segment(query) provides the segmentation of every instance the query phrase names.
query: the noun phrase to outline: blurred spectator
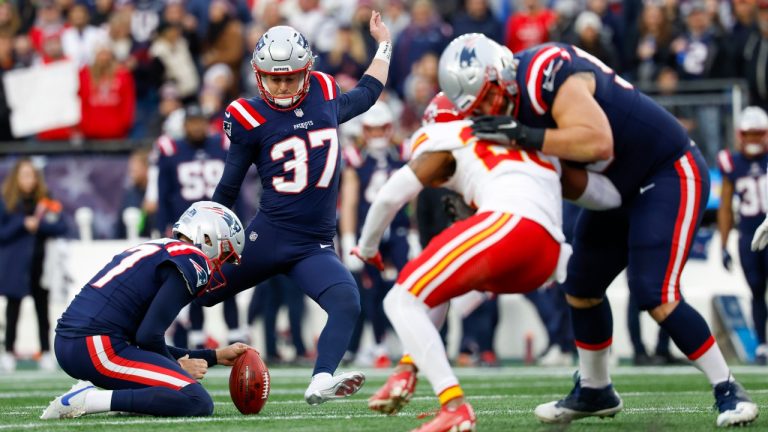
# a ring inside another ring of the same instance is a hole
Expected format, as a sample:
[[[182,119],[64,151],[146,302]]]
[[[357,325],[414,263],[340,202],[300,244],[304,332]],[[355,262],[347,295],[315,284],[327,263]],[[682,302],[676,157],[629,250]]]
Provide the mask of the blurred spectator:
[[[434,9],[433,3],[429,0],[416,0],[413,4],[411,15],[412,19],[410,24],[404,29],[399,38],[395,41],[389,76],[390,85],[402,98],[405,94],[405,79],[411,71],[413,65],[427,53],[441,53],[449,41],[450,31],[450,26],[442,22]],[[425,107],[433,95],[431,95],[424,104]]]
[[[554,12],[543,5],[541,0],[522,0],[522,5],[521,9],[510,16],[506,22],[505,39],[505,45],[514,53],[518,52],[536,45],[549,41],[549,31],[554,25],[556,20],[556,16]]]
[[[67,228],[61,215],[62,206],[59,202],[51,199],[42,173],[34,167],[30,159],[19,159],[15,164],[3,182],[0,204],[0,268],[14,271],[4,271],[3,282],[0,286],[0,294],[7,298],[6,312],[5,351],[0,356],[0,368],[12,372],[15,368],[14,349],[21,302],[24,297],[32,295],[37,316],[38,334],[41,352],[40,367],[47,370],[55,370],[56,362],[50,352],[49,329],[48,290],[40,285],[45,255],[45,241],[49,238],[63,235]]]
[[[107,24],[114,11],[114,0],[94,0],[92,12],[90,16],[90,25],[97,27],[101,27]]]
[[[621,51],[624,47],[624,32],[623,23],[620,17],[609,8],[609,0],[587,0],[587,6],[586,10],[595,13],[599,18],[603,24],[601,32],[603,38],[608,44],[614,52]],[[617,56],[616,63],[611,67],[619,72],[623,71],[623,60]]]
[[[734,68],[733,75],[737,77],[745,77],[743,57],[747,42],[751,33],[755,30],[756,26],[757,6],[755,1],[751,0],[734,0],[733,4],[734,24],[730,31],[730,35],[727,39],[728,49],[734,59]]]
[[[210,4],[215,0],[184,0],[183,4],[187,12],[195,18],[198,37],[199,35],[202,39],[209,31]],[[248,4],[253,4],[254,0],[224,0],[230,8],[232,12],[232,16],[240,22],[244,24],[248,24],[252,21],[251,12],[248,7]],[[254,3],[262,2],[259,0]]]
[[[405,105],[400,117],[402,130],[404,134],[408,135],[420,127],[423,114],[430,101],[439,90],[439,84],[437,78],[438,63],[439,59],[437,53],[427,52],[413,65],[411,74],[406,78],[405,85]]]
[[[347,24],[339,28],[337,33],[335,42],[332,49],[328,52],[319,54],[317,69],[335,76],[343,74],[352,77],[358,77],[362,76],[366,69],[369,61],[364,42],[359,33],[350,31],[352,30]]]
[[[465,0],[463,9],[454,15],[452,22],[454,36],[457,36],[468,33],[481,33],[499,43],[504,43],[503,38],[503,30],[501,24],[494,16],[488,6],[488,0]]]
[[[41,57],[42,67],[61,61],[69,60],[64,54],[62,44],[59,35],[52,35],[47,37],[43,43],[43,51]],[[71,126],[64,127],[43,131],[37,134],[37,139],[42,140],[68,140],[72,137],[73,129]]]
[[[43,40],[47,37],[55,35],[60,35],[64,30],[64,21],[61,13],[52,0],[41,0],[37,9],[36,19],[29,33],[33,46],[38,51],[42,51]]]
[[[0,81],[4,73],[17,67],[16,64],[13,51],[13,36],[9,33],[0,32]],[[10,141],[14,139],[11,129],[10,120],[11,111],[6,99],[4,86],[0,84],[0,142],[6,141]]]
[[[750,96],[750,103],[759,106],[764,109],[768,109],[768,68],[768,0],[758,0],[757,27],[750,35],[744,50],[744,66],[745,76],[749,84]]]
[[[62,33],[62,43],[64,52],[67,57],[74,61],[81,67],[92,64],[95,52],[96,46],[105,41],[106,37],[104,30],[93,26],[89,24],[90,17],[88,7],[82,3],[77,3],[69,10],[69,27]]]
[[[397,40],[401,32],[407,27],[411,20],[410,15],[408,11],[407,6],[403,0],[391,0],[386,2],[382,12],[382,20],[389,28],[393,40]]]
[[[131,17],[131,33],[134,40],[138,43],[148,46],[155,31],[160,21],[160,14],[165,3],[165,0],[119,0],[118,6],[118,10],[128,13]]]
[[[162,14],[161,21],[177,25],[182,29],[182,34],[188,45],[190,53],[196,58],[200,55],[200,37],[197,32],[197,19],[187,11],[182,0],[168,0]]]
[[[219,63],[210,66],[205,72],[203,78],[203,91],[214,91],[221,99],[231,100],[239,97],[236,87],[236,79],[228,65]],[[213,114],[213,111],[210,111],[205,114],[208,115]]]
[[[129,14],[123,11],[115,13],[109,17],[109,21],[107,25],[107,38],[112,49],[114,55],[117,62],[129,69],[134,69],[136,61],[134,57],[135,48],[135,43],[132,38],[130,30],[131,22],[131,18]]]
[[[319,32],[321,27],[326,19],[324,12],[321,8],[319,0],[297,0],[294,2],[283,2],[282,15],[287,17],[288,25],[294,28],[304,35],[309,40],[316,44],[320,41]],[[322,52],[323,50],[314,46],[315,50]]]
[[[677,34],[682,33],[685,27],[684,19],[680,9],[680,2],[677,0],[659,0],[662,6],[663,13],[665,18],[671,25],[673,34]]]
[[[285,19],[280,10],[280,3],[276,0],[265,0],[258,3],[264,5],[260,12],[256,21],[264,30],[275,26],[285,24]]]
[[[632,61],[628,66],[637,82],[648,84],[655,80],[662,67],[674,65],[669,46],[673,36],[671,23],[665,19],[662,9],[657,3],[649,2],[644,7],[638,25],[637,40],[630,44],[631,49],[636,55],[626,57],[632,57]]]
[[[719,78],[730,76],[730,63],[727,58],[727,51],[724,46],[722,37],[712,23],[710,15],[706,13],[705,4],[699,0],[693,0],[685,5],[686,28],[684,32],[672,42],[671,47],[677,59],[677,68],[681,79]]]
[[[178,24],[162,22],[158,28],[158,33],[150,48],[150,55],[159,59],[163,65],[165,70],[164,79],[168,81],[173,81],[176,85],[179,96],[183,100],[194,97],[200,84],[200,79],[186,40],[183,36],[183,28]]]
[[[160,101],[158,107],[158,115],[153,118],[148,126],[148,132],[150,136],[155,136],[166,135],[173,139],[177,139],[183,136],[183,130],[184,114],[183,105],[178,93],[175,83],[169,82],[160,87]]]
[[[146,191],[148,183],[149,151],[146,149],[140,149],[133,152],[130,156],[128,162],[128,177],[116,223],[115,228],[115,238],[124,239],[127,235],[127,230],[122,217],[124,210],[131,207],[141,210],[141,217],[138,229],[138,236],[148,238],[151,236],[151,231],[153,226],[152,215],[144,205]]]
[[[0,32],[7,32],[15,35],[18,34],[21,26],[21,20],[18,14],[16,6],[12,3],[8,1],[0,2]]]
[[[14,47],[14,54],[16,66],[24,68],[30,67],[38,61],[39,54],[35,49],[29,36],[25,34],[20,34],[15,36],[13,41]]]
[[[117,63],[109,45],[103,44],[96,48],[93,65],[83,68],[80,73],[80,93],[82,108],[82,118],[80,128],[83,137],[87,139],[118,139],[127,137],[133,123],[135,104],[135,89],[133,79],[127,69]]]
[[[617,55],[613,47],[603,39],[602,35],[603,25],[598,15],[589,11],[584,11],[578,16],[574,27],[577,37],[575,45],[599,59],[609,67],[615,69],[619,66]]]
[[[252,55],[255,48],[265,29],[263,26],[254,22],[249,25],[246,30],[245,41],[245,49],[240,70],[241,71],[242,93],[250,95],[253,94],[259,94],[258,85],[256,79],[256,75],[251,64]]]
[[[556,15],[556,21],[549,31],[550,39],[554,41],[571,44],[575,43],[576,37],[574,27],[576,17],[579,11],[579,6],[576,0],[559,0],[554,6],[554,11]]]
[[[239,70],[244,48],[243,24],[234,17],[232,6],[225,0],[214,0],[210,3],[209,14],[209,27],[204,41],[201,62],[205,68],[217,63],[222,63],[228,66],[234,77],[234,88],[238,88],[239,78]]]

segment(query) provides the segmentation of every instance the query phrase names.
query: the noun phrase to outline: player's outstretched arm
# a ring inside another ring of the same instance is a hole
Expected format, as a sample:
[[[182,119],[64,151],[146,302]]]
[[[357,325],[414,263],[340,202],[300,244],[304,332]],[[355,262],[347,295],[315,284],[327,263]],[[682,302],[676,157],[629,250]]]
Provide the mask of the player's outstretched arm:
[[[622,199],[621,195],[615,186],[608,178],[601,174],[570,166],[563,162],[561,179],[562,187],[562,193],[564,198],[580,206],[592,210],[607,210],[620,207],[622,203]]]
[[[387,26],[382,22],[380,13],[373,10],[370,22],[370,32],[372,36],[379,44],[376,54],[371,64],[365,73],[377,79],[382,85],[386,84],[393,47],[390,32]]]

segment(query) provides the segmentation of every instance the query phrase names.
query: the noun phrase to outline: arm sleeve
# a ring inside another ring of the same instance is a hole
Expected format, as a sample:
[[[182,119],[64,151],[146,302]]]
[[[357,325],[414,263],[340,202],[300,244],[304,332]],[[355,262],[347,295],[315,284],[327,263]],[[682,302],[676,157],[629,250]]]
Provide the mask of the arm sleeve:
[[[227,157],[223,174],[215,190],[212,200],[229,208],[232,208],[237,199],[241,187],[251,162],[251,155],[246,145],[236,138],[235,134],[235,130],[237,122],[233,122],[232,127],[231,143]]]
[[[162,284],[151,303],[138,328],[135,337],[136,345],[144,350],[159,353],[175,361],[177,359],[172,354],[165,342],[164,335],[166,331],[183,307],[189,303],[193,298],[188,289],[184,279],[174,265],[164,265],[160,271]],[[177,348],[174,354],[180,354]],[[187,353],[183,352],[181,356]]]
[[[339,123],[343,123],[367,111],[378,99],[384,87],[382,83],[371,76],[366,74],[359,81],[355,88],[344,94],[339,99]]]
[[[423,186],[410,166],[405,165],[390,177],[377,195],[371,206],[362,229],[359,245],[363,257],[370,257],[376,254],[382,235],[391,223],[397,213],[406,203],[410,201],[422,190]]]

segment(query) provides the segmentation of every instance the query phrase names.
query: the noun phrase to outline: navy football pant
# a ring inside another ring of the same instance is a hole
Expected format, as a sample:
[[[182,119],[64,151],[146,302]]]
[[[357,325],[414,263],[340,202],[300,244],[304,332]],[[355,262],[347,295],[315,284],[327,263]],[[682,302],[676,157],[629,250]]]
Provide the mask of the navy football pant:
[[[579,298],[602,298],[608,286],[623,269],[627,268],[628,284],[640,310],[650,310],[662,304],[681,300],[679,281],[691,245],[707,202],[709,193],[709,180],[708,169],[699,151],[694,147],[682,157],[649,177],[644,185],[644,192],[632,197],[624,197],[624,205],[619,209],[607,211],[582,211],[576,222],[573,245],[574,253],[568,265],[568,276],[563,288],[566,293]]]
[[[210,396],[201,385],[182,369],[178,363],[160,354],[139,349],[124,340],[102,335],[74,338],[61,337],[57,335],[54,344],[55,353],[61,368],[73,378],[90,381],[98,387],[113,391],[111,410],[162,416],[204,416],[213,414],[213,402]]]
[[[766,327],[768,319],[768,308],[766,304],[766,283],[768,283],[768,248],[758,252],[752,252],[750,247],[752,237],[754,232],[749,233],[740,233],[739,244],[739,255],[742,267],[745,277],[752,292],[752,315],[757,338],[759,344],[766,344]]]
[[[333,373],[341,360],[346,349],[360,313],[360,299],[357,287],[351,274],[342,263],[334,249],[332,238],[319,238],[279,227],[269,222],[263,214],[258,214],[245,230],[246,241],[240,265],[224,265],[223,272],[227,281],[227,286],[197,299],[203,305],[210,306],[256,285],[277,274],[285,274],[326,311],[328,319],[318,341],[318,356],[313,374],[324,372]]]

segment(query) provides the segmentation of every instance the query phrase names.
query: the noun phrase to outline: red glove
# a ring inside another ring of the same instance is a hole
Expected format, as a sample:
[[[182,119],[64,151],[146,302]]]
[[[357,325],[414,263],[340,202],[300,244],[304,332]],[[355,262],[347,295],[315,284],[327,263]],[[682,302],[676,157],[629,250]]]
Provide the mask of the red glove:
[[[350,252],[350,254],[357,257],[363,261],[376,267],[379,271],[383,271],[384,267],[383,260],[381,255],[378,251],[373,257],[367,258],[362,255],[358,246],[354,246]]]

